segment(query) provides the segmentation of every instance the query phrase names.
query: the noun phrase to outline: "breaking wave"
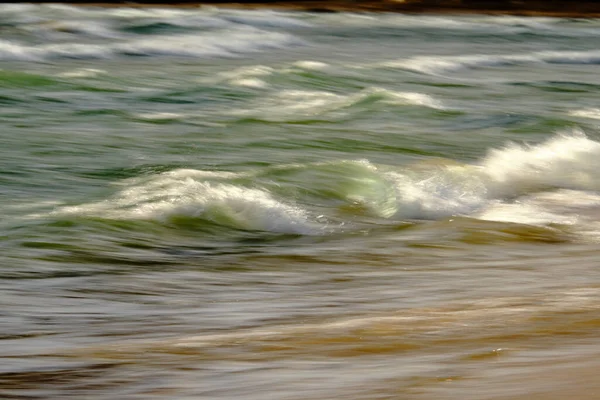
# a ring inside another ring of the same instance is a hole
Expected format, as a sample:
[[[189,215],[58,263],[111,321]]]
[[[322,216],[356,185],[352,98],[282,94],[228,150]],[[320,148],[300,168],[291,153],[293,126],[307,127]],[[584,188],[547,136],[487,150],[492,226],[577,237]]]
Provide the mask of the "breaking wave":
[[[322,233],[322,227],[310,221],[308,213],[300,207],[279,201],[266,190],[245,187],[237,185],[207,181],[210,175],[197,171],[179,170],[172,173],[159,174],[148,179],[132,183],[113,198],[98,202],[64,208],[56,214],[87,216],[118,220],[143,220],[176,225],[194,225],[194,221],[204,222],[236,229],[251,231],[255,230],[281,233],[314,235]]]
[[[359,226],[367,219],[402,220],[411,219],[436,220],[457,216],[522,223],[540,224],[553,223],[575,225],[583,221],[580,215],[585,215],[588,231],[590,220],[600,226],[600,196],[600,144],[577,132],[553,137],[537,145],[509,144],[502,148],[492,150],[476,164],[463,164],[451,160],[433,159],[401,167],[373,164],[367,161],[346,160],[307,164],[282,165],[240,173],[181,169],[150,176],[121,181],[122,189],[112,197],[98,202],[66,207],[56,211],[54,215],[74,215],[123,220],[146,220],[175,225],[194,225],[194,221],[242,230],[309,235],[320,235]]]
[[[444,56],[420,56],[407,59],[387,62],[382,63],[381,66],[387,68],[398,68],[426,74],[434,75],[470,69],[540,63],[541,64],[578,64],[580,65],[591,64],[595,65],[600,64],[600,51],[596,50],[588,51],[549,51],[526,54],[490,55]]]
[[[25,61],[44,61],[63,58],[86,59],[108,59],[120,56],[163,56],[200,58],[215,57],[231,57],[244,54],[272,49],[279,49],[302,45],[303,41],[291,34],[278,32],[270,32],[247,28],[248,29],[216,31],[205,34],[150,37],[142,37],[122,42],[100,43],[94,43],[86,44],[74,42],[34,45],[24,45],[17,42],[6,40],[0,40],[0,60]]]
[[[260,118],[267,120],[281,120],[311,118],[335,112],[339,113],[354,107],[359,107],[367,110],[372,104],[383,104],[402,107],[407,106],[422,107],[439,110],[446,110],[445,105],[440,101],[427,94],[414,92],[398,92],[381,88],[371,87],[352,94],[343,95],[325,91],[295,90],[285,90],[267,98],[261,99],[260,103],[251,109],[235,111],[235,114],[246,117]]]

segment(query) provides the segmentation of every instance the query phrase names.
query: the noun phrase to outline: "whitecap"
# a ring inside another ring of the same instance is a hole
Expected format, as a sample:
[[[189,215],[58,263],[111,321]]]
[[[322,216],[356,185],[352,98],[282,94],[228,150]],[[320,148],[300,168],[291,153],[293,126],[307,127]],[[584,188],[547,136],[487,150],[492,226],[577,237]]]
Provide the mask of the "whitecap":
[[[146,220],[169,224],[176,224],[180,221],[202,220],[235,229],[310,235],[323,234],[324,226],[312,221],[308,212],[301,207],[278,200],[266,190],[245,187],[231,184],[208,180],[211,176],[204,171],[178,170],[170,173],[161,174],[144,179],[135,179],[124,182],[124,188],[112,198],[99,202],[67,207],[57,210],[53,215],[73,215],[122,220]]]
[[[569,112],[569,115],[577,117],[589,118],[590,119],[600,119],[600,108],[585,108],[587,109],[574,110]]]
[[[401,172],[390,172],[386,175],[394,184],[398,203],[395,217],[405,218],[434,220],[455,215],[468,215],[476,211],[487,202],[487,192],[485,182],[481,177],[476,168],[471,166],[440,162],[442,163],[427,165],[418,165]]]
[[[57,76],[68,78],[91,78],[99,76],[107,73],[107,71],[101,69],[89,68],[79,68],[74,70],[62,72]]]
[[[523,144],[510,143],[501,149],[491,150],[480,164],[482,171],[488,179],[490,192],[495,198],[514,196],[527,192],[544,190],[552,188],[589,190],[600,190],[600,143],[589,139],[581,131],[574,131],[553,137],[547,141],[534,146]]]
[[[344,95],[325,91],[295,90],[284,90],[268,98],[261,100],[260,104],[252,109],[242,110],[237,110],[233,113],[240,115],[258,115],[263,118],[271,119],[319,116],[334,112],[346,112],[345,109],[366,103],[377,102],[398,106],[414,106],[438,109],[446,109],[445,105],[439,100],[427,94],[412,92],[397,92],[382,88],[372,87],[358,92]]]
[[[473,55],[471,56],[420,56],[404,60],[385,62],[379,65],[388,68],[399,68],[432,75],[450,72],[456,72],[465,69],[473,69],[485,67],[503,66],[531,62],[541,61],[533,55]]]
[[[166,121],[177,120],[182,118],[186,115],[180,113],[160,112],[150,112],[146,113],[137,113],[133,114],[133,117],[138,119],[152,121]]]
[[[318,61],[304,60],[302,61],[298,61],[292,64],[293,66],[301,69],[310,70],[323,70],[329,67],[329,64],[322,62]]]
[[[228,11],[218,15],[225,20],[238,24],[261,28],[304,28],[313,26],[311,24],[290,14],[286,14],[279,12],[261,10],[255,11],[247,11],[242,12]]]
[[[123,35],[113,29],[106,23],[92,20],[71,20],[67,21],[61,20],[55,21],[46,21],[42,23],[28,26],[28,30],[42,36],[52,38],[56,36],[76,35],[84,37],[114,39],[122,38]]]
[[[264,88],[268,85],[265,81],[255,78],[244,78],[242,79],[234,79],[230,81],[230,84],[234,86],[246,87],[253,88]]]
[[[0,40],[0,60],[41,61],[58,58],[91,59],[109,59],[120,55],[137,56],[165,56],[201,58],[208,57],[228,57],[255,52],[297,46],[303,43],[300,39],[287,33],[269,32],[251,29],[249,30],[219,31],[198,35],[165,36],[153,38],[134,39],[124,42],[86,44],[73,42],[48,44],[38,46],[21,44],[14,41]]]
[[[143,56],[176,56],[199,57],[229,56],[272,49],[284,48],[299,45],[303,42],[291,34],[253,30],[228,30],[226,31],[214,31],[209,34],[199,35],[184,35],[146,39],[139,39],[115,46],[114,49],[120,54]]]
[[[399,218],[438,219],[455,215],[473,216],[483,219],[539,224],[557,223],[574,224],[577,220],[577,213],[582,209],[590,208],[595,220],[600,221],[600,198],[595,192],[600,191],[600,143],[587,138],[580,132],[575,131],[556,136],[536,145],[525,145],[510,143],[501,148],[490,150],[487,156],[474,165],[461,164],[449,161],[423,162],[397,170],[385,172],[385,177],[395,188],[396,210],[394,217]],[[578,198],[571,201],[565,193]],[[540,196],[540,193],[561,193],[557,194]],[[584,195],[572,193],[589,193]]]
[[[487,55],[483,54],[479,55],[449,56],[419,56],[406,59],[385,62],[378,64],[379,67],[404,69],[421,73],[433,75],[451,72],[455,72],[466,69],[475,69],[489,67],[518,65],[539,63],[544,64],[600,64],[600,51],[596,50],[590,51],[540,52],[527,54]]]
[[[221,72],[215,77],[197,79],[198,81],[203,83],[226,82],[234,86],[238,86],[256,88],[263,88],[267,86],[267,83],[258,77],[264,77],[274,74],[274,68],[262,65],[256,65],[252,66],[241,67],[230,71]]]

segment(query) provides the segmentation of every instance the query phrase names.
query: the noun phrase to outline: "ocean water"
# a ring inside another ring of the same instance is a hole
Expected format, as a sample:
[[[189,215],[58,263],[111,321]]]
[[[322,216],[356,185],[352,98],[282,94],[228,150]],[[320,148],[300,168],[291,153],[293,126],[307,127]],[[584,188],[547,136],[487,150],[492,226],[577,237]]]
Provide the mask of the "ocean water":
[[[60,5],[1,5],[0,13],[0,399],[358,399],[600,399],[600,147],[600,20],[479,16],[413,16],[397,14],[327,14],[230,10],[214,8],[180,9],[79,8]]]

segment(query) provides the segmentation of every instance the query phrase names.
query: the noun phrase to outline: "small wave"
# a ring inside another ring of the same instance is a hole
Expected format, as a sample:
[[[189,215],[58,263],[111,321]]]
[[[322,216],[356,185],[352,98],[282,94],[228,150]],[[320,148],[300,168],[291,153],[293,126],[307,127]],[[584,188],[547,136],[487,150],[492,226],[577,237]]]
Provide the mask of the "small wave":
[[[236,111],[235,114],[246,116],[251,115],[270,120],[276,120],[294,118],[302,118],[319,116],[334,112],[340,112],[355,107],[367,108],[372,104],[378,103],[399,106],[413,106],[437,109],[447,109],[442,102],[426,94],[409,92],[397,92],[381,88],[372,87],[353,94],[343,95],[325,91],[289,90],[284,90],[269,98],[262,101],[263,103],[252,109]]]
[[[323,70],[329,67],[329,64],[323,62],[317,61],[306,60],[302,61],[298,61],[294,63],[293,64],[293,68],[294,67],[307,70],[314,70],[318,71]]]
[[[291,34],[254,30],[212,32],[208,35],[194,35],[167,37],[163,37],[159,39],[146,39],[138,40],[122,45],[116,46],[116,51],[120,54],[142,56],[176,56],[199,57],[229,56],[266,50],[284,48],[299,45],[303,42]]]
[[[557,224],[575,226],[574,230],[600,233],[600,145],[577,131],[553,137],[536,145],[509,144],[491,151],[476,164],[463,164],[450,160],[432,159],[401,167],[376,165],[364,160],[336,160],[318,163],[279,165],[241,173],[179,169],[154,175],[127,179],[119,182],[117,193],[107,200],[59,209],[55,214],[121,220],[153,221],[167,225],[201,227],[212,224],[232,229],[310,235],[320,235],[359,226],[364,219],[401,219],[441,220],[454,216],[464,216],[481,219],[537,225]],[[319,204],[318,212],[298,204]],[[342,221],[338,228],[333,228],[324,221]]]
[[[254,88],[263,88],[267,86],[267,83],[258,77],[266,77],[271,75],[275,72],[274,68],[262,65],[257,65],[253,66],[243,67],[228,71],[219,73],[216,78],[208,78],[198,79],[202,83],[226,82],[231,85]]]
[[[87,38],[119,39],[124,36],[105,23],[91,20],[69,21],[58,21],[46,21],[42,23],[27,26],[28,31],[42,37],[50,39],[56,38],[60,39],[64,36],[69,35]]]
[[[313,26],[309,23],[291,15],[278,12],[261,10],[259,11],[245,11],[242,13],[231,11],[221,14],[220,17],[225,20],[236,23],[236,24],[247,25],[260,28],[304,28]]]
[[[546,192],[520,198],[518,202],[494,202],[476,215],[479,219],[503,222],[512,222],[533,225],[546,225],[550,224],[571,225],[575,224],[579,218],[577,214],[565,212],[566,204],[573,204],[573,200],[580,199],[584,193],[580,191],[561,191],[556,192]],[[559,202],[563,206],[553,209],[552,205],[557,206]],[[558,209],[561,208],[560,213]]]
[[[124,7],[122,8],[108,8],[95,11],[101,14],[105,14],[115,18],[126,20],[149,18],[177,18],[189,15],[190,11],[188,10],[173,8],[138,7],[134,8]]]
[[[122,55],[131,56],[164,56],[200,58],[207,57],[230,57],[236,55],[300,45],[302,41],[290,34],[255,30],[241,31],[233,31],[213,32],[203,35],[186,35],[136,39],[121,43],[97,44],[67,43],[60,43],[35,46],[31,46],[5,40],[0,40],[0,60],[29,61],[42,61],[59,58],[92,59],[107,59]]]
[[[157,16],[142,18],[135,18],[118,24],[118,29],[123,32],[139,34],[171,33],[179,31],[201,30],[214,29],[223,29],[231,27],[231,23],[215,16],[192,14],[191,15],[185,14],[186,15],[164,16]]]
[[[34,23],[41,21],[41,18],[35,14],[39,7],[33,4],[16,4],[4,3],[0,5],[0,22],[9,26],[13,26],[21,24]]]
[[[96,203],[90,203],[77,206],[65,207],[57,211],[54,215],[73,215],[122,220],[147,220],[170,224],[193,225],[194,221],[203,221],[235,229],[281,233],[312,235],[322,234],[323,226],[310,221],[308,212],[297,206],[287,204],[276,199],[268,191],[231,184],[208,181],[205,173],[201,171],[179,170],[174,172],[160,174],[145,180],[130,181],[115,197]]]
[[[600,34],[593,19],[585,22],[581,20],[575,24],[571,21],[564,19],[537,17],[500,16],[472,16],[468,17],[434,16],[426,16],[422,15],[417,18],[411,15],[393,14],[372,16],[361,14],[342,13],[330,15],[320,15],[317,19],[322,25],[334,27],[347,35],[351,35],[356,29],[360,29],[363,36],[371,35],[380,37],[385,36],[400,37],[415,33],[434,38],[450,35],[457,38],[465,37],[468,41],[478,37],[487,38],[498,36],[509,38],[522,35],[526,37],[533,36],[552,38],[597,38]]]
[[[600,108],[585,108],[587,109],[575,110],[569,112],[569,115],[577,117],[580,117],[594,119],[600,119]]]
[[[569,224],[573,222],[574,212],[563,218],[559,211],[543,210],[537,206],[538,216],[532,210],[531,201],[521,200],[515,205],[511,203],[515,199],[526,199],[536,193],[571,190],[588,192],[600,191],[600,143],[592,140],[577,131],[557,136],[535,146],[511,144],[499,149],[490,150],[487,156],[474,165],[461,164],[448,160],[432,160],[393,170],[378,168],[375,172],[353,173],[363,184],[357,189],[358,197],[350,192],[346,197],[353,201],[364,204],[376,215],[384,217],[425,219],[434,220],[456,215],[474,216],[485,219],[498,218],[502,221],[533,223],[540,222]],[[378,175],[373,181],[372,174]]]
[[[107,74],[107,71],[101,69],[89,68],[80,68],[72,70],[63,72],[57,75],[60,77],[69,78],[91,78]]]
[[[417,18],[411,15],[395,14],[386,14],[378,16],[373,16],[362,14],[345,13],[341,14],[325,15],[318,18],[325,23],[346,26],[356,28],[373,28],[378,29],[385,28],[408,29],[413,30],[424,29],[428,31],[449,31],[470,33],[475,32],[510,33],[514,31],[509,28],[519,27],[542,28],[549,27],[552,21],[549,19],[544,20],[538,19],[534,22],[535,18],[512,18],[499,18],[489,17],[471,18],[422,15]]]
[[[567,231],[572,237],[585,242],[593,241],[597,243],[600,238],[600,195],[596,192],[577,190],[560,189],[553,191],[536,193],[522,197],[516,202],[493,202],[476,215],[477,219],[542,226],[568,227]]]
[[[455,215],[468,215],[478,210],[486,201],[486,188],[485,183],[475,168],[465,165],[456,165],[452,163],[447,164],[443,162],[437,165],[420,166],[415,170],[400,173],[394,172],[388,174],[395,184],[399,204],[395,216],[405,218],[434,220]]]
[[[591,51],[571,52],[542,52],[527,54],[499,55],[443,56],[421,56],[408,59],[388,62],[379,65],[385,68],[399,68],[426,74],[433,75],[451,72],[455,72],[466,69],[475,69],[489,67],[507,66],[536,63],[557,64],[600,64],[600,51],[596,50]]]
[[[487,187],[486,201],[481,209],[472,216],[480,219],[536,225],[549,225],[553,224],[570,226],[572,232],[579,235],[585,240],[600,238],[600,185],[599,181],[600,161],[600,143],[589,139],[579,132],[571,132],[570,134],[560,135],[534,146],[510,144],[502,149],[492,150],[480,163],[481,172]]]
[[[489,189],[493,197],[508,197],[530,192],[557,188],[587,190],[600,190],[600,181],[598,177],[600,169],[600,143],[587,138],[582,132],[575,131],[567,134],[557,136],[535,146],[523,145],[512,143],[501,149],[491,150],[481,162],[481,168],[489,180]]]
[[[234,79],[230,81],[230,84],[234,86],[246,87],[251,88],[264,88],[268,85],[267,84],[266,82],[260,79],[254,78],[243,78],[239,79]]]
[[[162,112],[155,112],[153,113],[137,113],[132,116],[134,119],[144,121],[156,123],[166,123],[180,120],[182,118],[186,115],[176,113]]]

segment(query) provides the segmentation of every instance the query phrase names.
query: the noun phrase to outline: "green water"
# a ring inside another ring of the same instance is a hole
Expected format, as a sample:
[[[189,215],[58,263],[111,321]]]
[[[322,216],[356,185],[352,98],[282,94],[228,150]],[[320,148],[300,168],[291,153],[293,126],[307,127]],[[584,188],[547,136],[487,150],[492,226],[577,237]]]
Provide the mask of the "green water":
[[[13,399],[522,399],[595,398],[599,324],[600,150],[599,21],[591,20],[478,16],[474,17],[289,13],[211,9],[104,9],[15,4],[0,6],[0,245],[0,398]]]

